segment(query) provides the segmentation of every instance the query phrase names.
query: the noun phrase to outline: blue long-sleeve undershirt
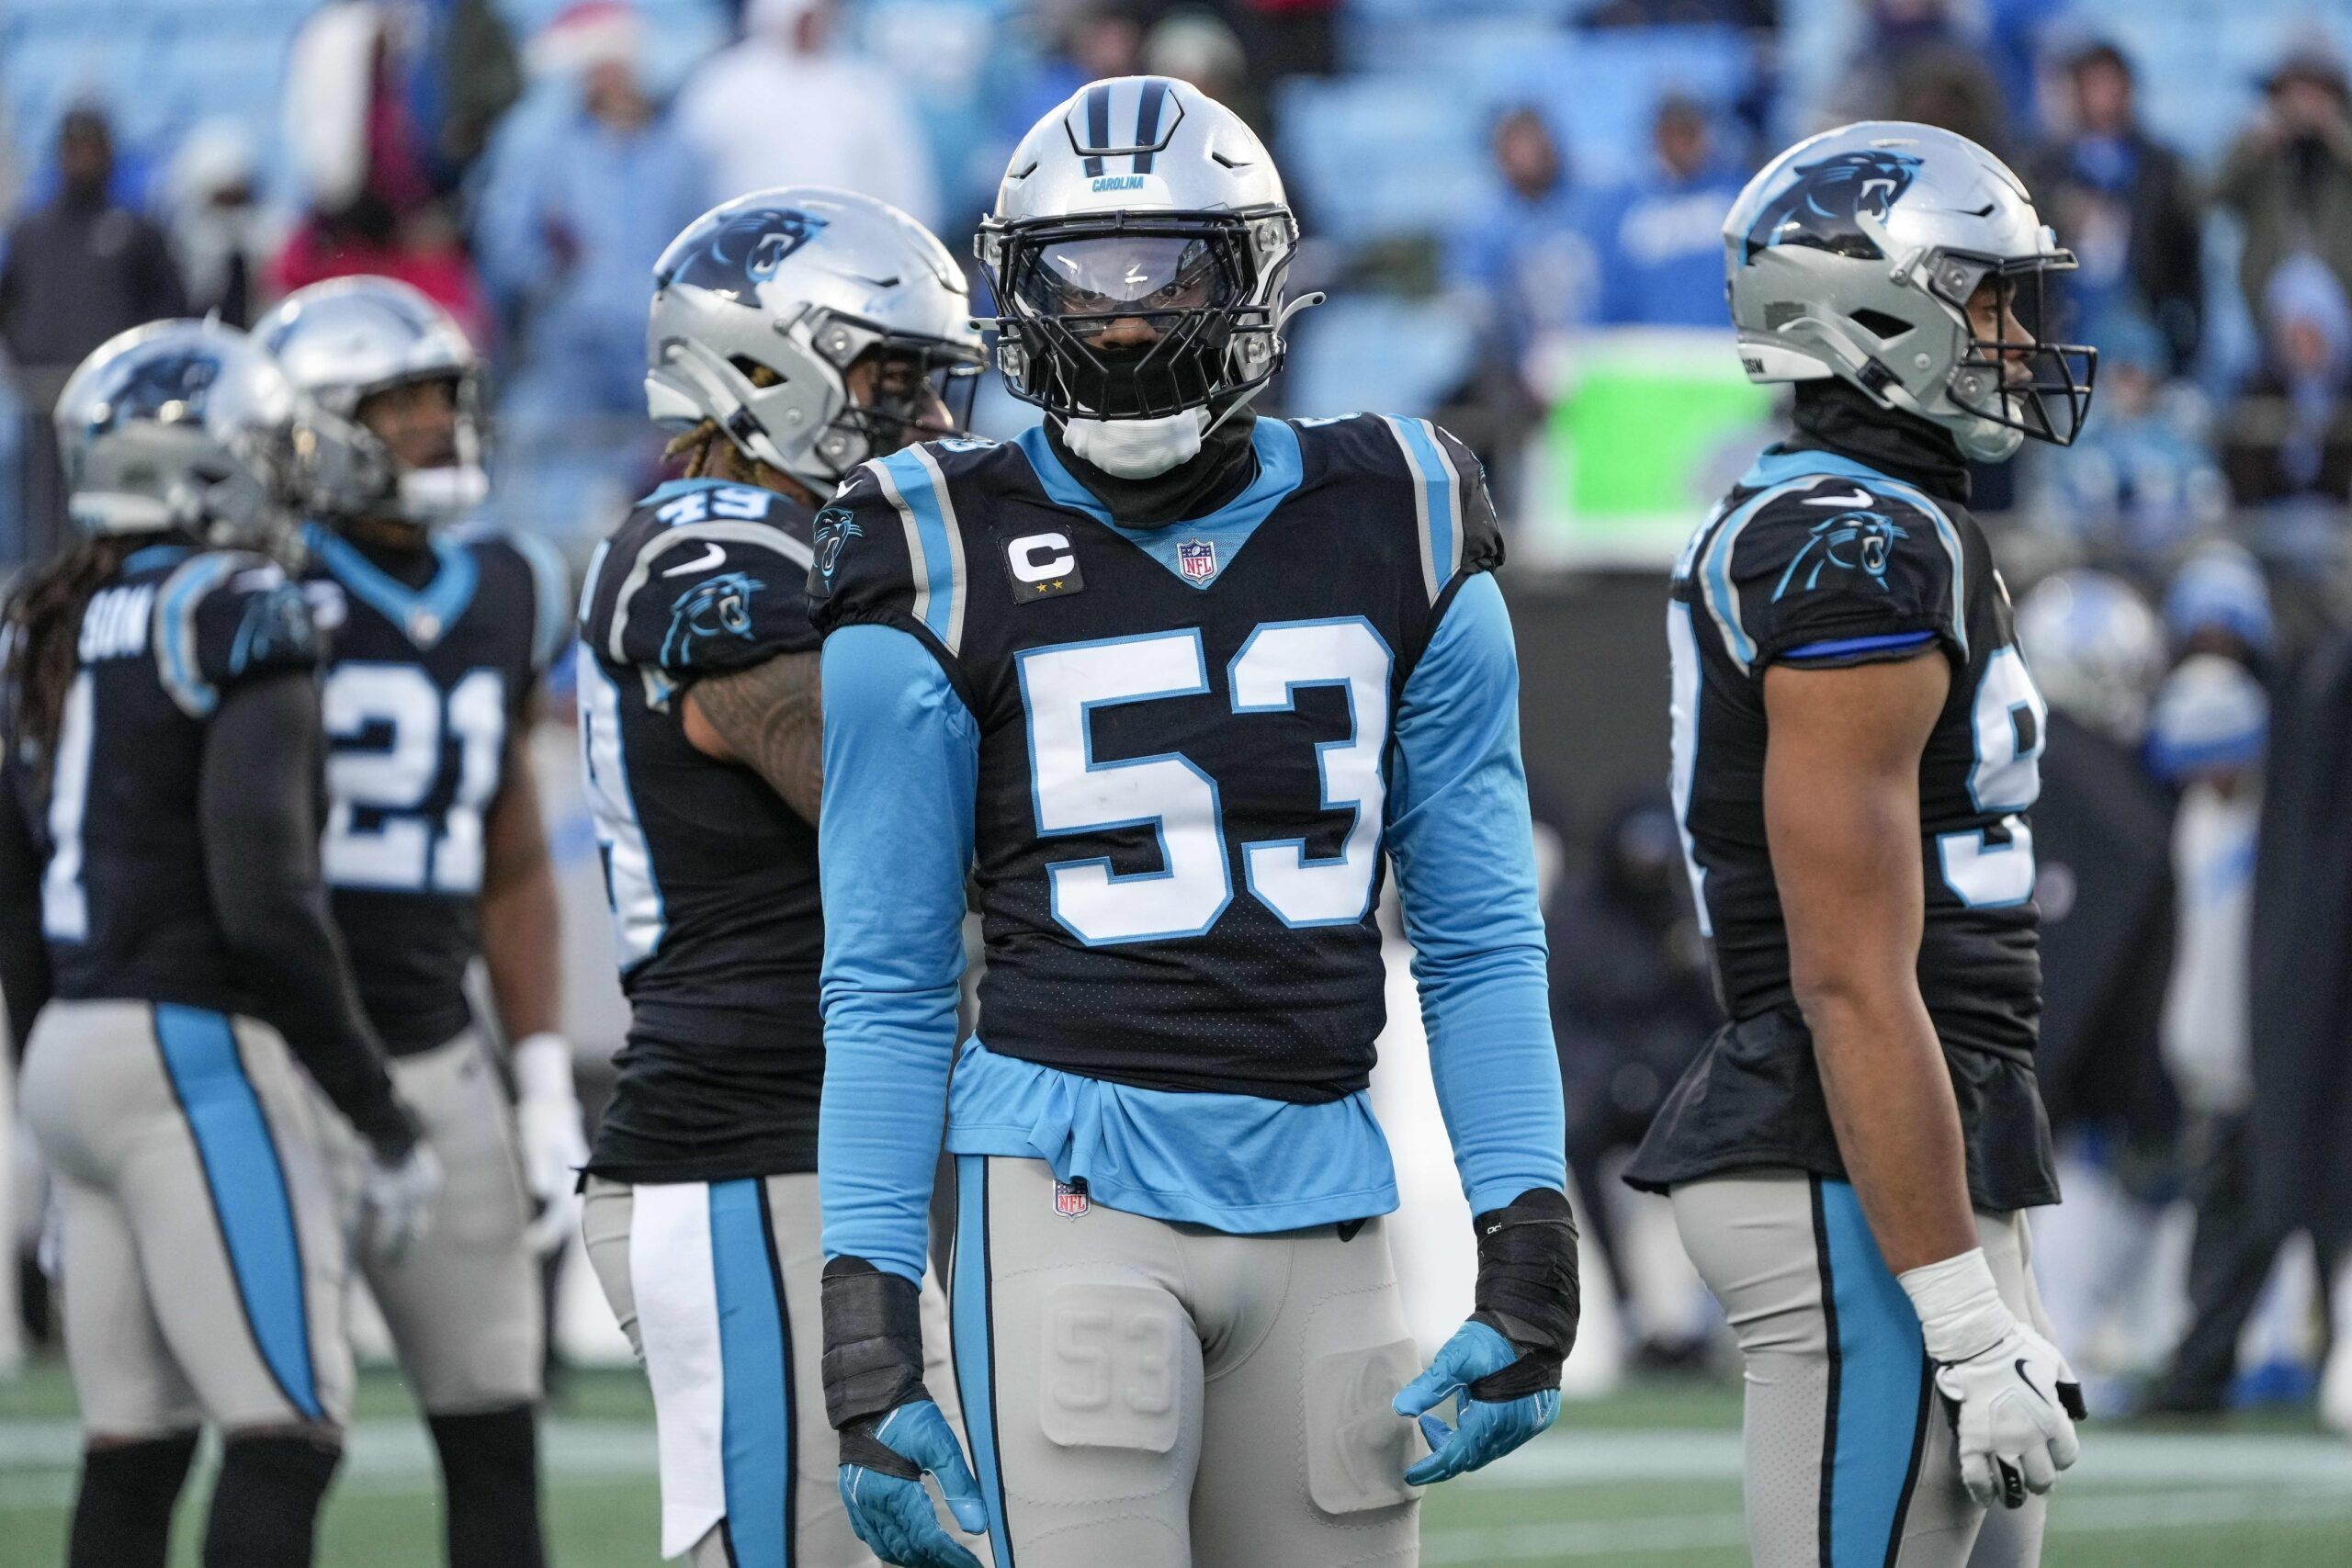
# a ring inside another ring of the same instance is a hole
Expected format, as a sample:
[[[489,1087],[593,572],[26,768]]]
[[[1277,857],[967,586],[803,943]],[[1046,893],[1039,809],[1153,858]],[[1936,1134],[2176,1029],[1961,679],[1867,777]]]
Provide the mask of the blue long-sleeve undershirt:
[[[932,655],[910,632],[865,624],[836,629],[824,645],[825,783],[820,847],[828,936],[823,984],[828,1054],[820,1147],[826,1251],[920,1279],[926,1251],[928,1202],[953,1057],[966,874],[971,860],[979,728]],[[1530,1188],[1564,1185],[1564,1117],[1545,995],[1545,957],[1518,736],[1516,662],[1507,612],[1492,578],[1481,574],[1459,588],[1398,703],[1386,820],[1442,1109],[1473,1212],[1501,1206]],[[1110,1084],[987,1052],[986,1020],[957,1070],[946,1143],[955,1152],[1039,1157],[1109,1207],[1241,1233],[1287,1229],[1388,1213],[1398,1201],[1388,1149],[1363,1093],[1314,1106],[1225,1094],[1179,1094]]]

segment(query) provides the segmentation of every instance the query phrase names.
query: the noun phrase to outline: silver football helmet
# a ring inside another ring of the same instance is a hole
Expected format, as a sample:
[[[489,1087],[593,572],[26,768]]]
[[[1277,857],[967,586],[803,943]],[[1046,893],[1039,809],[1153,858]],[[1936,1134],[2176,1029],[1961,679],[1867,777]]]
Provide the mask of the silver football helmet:
[[[2051,705],[2124,744],[2136,746],[2144,735],[2149,701],[2165,670],[2166,655],[2161,626],[2146,601],[2125,581],[2100,570],[2073,570],[2047,577],[2026,594],[2017,606],[2016,633],[2036,683]]]
[[[842,190],[802,186],[755,192],[712,209],[674,239],[655,265],[645,386],[650,417],[676,431],[709,419],[745,454],[827,494],[859,464],[918,440],[960,429],[984,359],[963,276],[942,243],[915,220],[887,202]],[[854,364],[876,355],[876,386],[865,400],[853,397],[848,378]],[[933,398],[949,406],[949,424],[940,426]]]
[[[1067,420],[1157,420],[1216,404],[1227,409],[1265,385],[1282,366],[1287,317],[1322,296],[1285,300],[1285,282],[1299,232],[1273,160],[1254,132],[1234,113],[1185,82],[1143,75],[1094,82],[1038,120],[1016,149],[975,245],[996,299],[997,359],[1012,394]]]
[[[2075,439],[2089,407],[2096,350],[2040,341],[2052,328],[2046,280],[2077,264],[2038,217],[2024,186],[2004,164],[1969,140],[1927,125],[1884,120],[1849,125],[1808,139],[1779,155],[1751,180],[1734,205],[1724,227],[1730,307],[1748,378],[1763,383],[1841,377],[1884,406],[1918,415],[1948,430],[1969,457],[1990,462],[2012,457],[2027,435],[2064,446]],[[1991,336],[1972,325],[1970,299],[1989,283],[1999,312]]]
[[[309,434],[313,491],[309,508],[328,520],[389,514],[423,527],[453,520],[480,506],[489,491],[483,461],[480,356],[456,320],[420,290],[392,278],[362,275],[328,280],[291,293],[253,326],[253,337],[274,356],[312,406]],[[450,462],[430,468],[408,468],[359,417],[360,407],[370,396],[396,388],[430,380],[448,380],[456,401],[456,436]]]
[[[96,535],[184,531],[211,543],[283,552],[293,534],[288,508],[301,487],[296,444],[302,399],[268,356],[242,333],[213,321],[164,321],[135,327],[104,343],[85,358],[62,389],[54,415],[74,520]]]

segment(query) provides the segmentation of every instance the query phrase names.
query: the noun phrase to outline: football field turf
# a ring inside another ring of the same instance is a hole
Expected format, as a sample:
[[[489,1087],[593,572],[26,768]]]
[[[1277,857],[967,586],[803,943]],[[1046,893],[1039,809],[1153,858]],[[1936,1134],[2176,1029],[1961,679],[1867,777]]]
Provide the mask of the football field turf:
[[[1569,1405],[1555,1433],[1492,1470],[1433,1491],[1426,1509],[1423,1562],[1432,1568],[1539,1568],[1544,1564],[1627,1563],[1636,1568],[1735,1568],[1747,1561],[1740,1541],[1736,1397],[1710,1384],[1644,1383],[1604,1402]],[[2044,1560],[2049,1568],[2341,1568],[2352,1560],[2352,1445],[2286,1418],[2222,1429],[2098,1424],[2086,1434],[2086,1459],[2063,1485]],[[575,1374],[548,1433],[548,1512],[557,1568],[653,1568],[656,1501],[650,1407],[634,1373]],[[324,1517],[323,1568],[429,1568],[439,1562],[431,1456],[395,1380],[379,1372],[364,1379],[353,1450]],[[53,1363],[0,1389],[0,1568],[52,1568],[59,1561],[74,1453],[71,1393]],[[195,1568],[200,1509],[183,1507],[176,1567]]]

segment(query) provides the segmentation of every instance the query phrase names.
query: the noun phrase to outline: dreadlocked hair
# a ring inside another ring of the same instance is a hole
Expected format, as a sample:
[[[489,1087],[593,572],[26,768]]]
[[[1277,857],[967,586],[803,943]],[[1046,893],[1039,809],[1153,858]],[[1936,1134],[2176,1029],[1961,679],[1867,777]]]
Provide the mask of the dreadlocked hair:
[[[693,427],[672,438],[662,450],[663,464],[683,462],[679,477],[684,479],[713,479],[745,480],[774,490],[780,472],[760,459],[741,451],[717,420],[706,417]],[[777,385],[783,378],[768,367],[739,359],[738,366],[755,388]]]
[[[15,587],[0,615],[0,649],[6,649],[0,682],[10,694],[13,740],[32,754],[35,806],[45,807],[67,692],[79,670],[80,625],[92,596],[146,540],[133,534],[90,536],[30,572]]]

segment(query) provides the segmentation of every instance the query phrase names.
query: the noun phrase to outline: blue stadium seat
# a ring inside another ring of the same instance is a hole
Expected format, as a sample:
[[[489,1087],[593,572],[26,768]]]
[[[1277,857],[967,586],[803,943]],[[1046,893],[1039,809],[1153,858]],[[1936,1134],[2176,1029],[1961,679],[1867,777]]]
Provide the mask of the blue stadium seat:
[[[1464,186],[1464,172],[1476,161],[1485,122],[1476,107],[1444,85],[1401,76],[1297,80],[1283,83],[1277,100],[1278,156],[1294,194],[1311,209],[1317,232],[1346,242],[1428,231],[1456,203]]]
[[[1427,414],[1467,377],[1476,347],[1474,333],[1457,315],[1435,302],[1369,295],[1336,300],[1299,318],[1293,352],[1280,389],[1285,412],[1323,417],[1365,411],[1411,415]]]
[[[1699,26],[1575,33],[1560,36],[1545,49],[1521,52],[1499,63],[1485,82],[1482,97],[1490,107],[1519,102],[1537,106],[1560,137],[1579,182],[1602,183],[1633,175],[1645,165],[1655,107],[1669,94],[1686,95],[1720,115],[1751,89],[1756,64],[1749,41],[1733,28]]]

